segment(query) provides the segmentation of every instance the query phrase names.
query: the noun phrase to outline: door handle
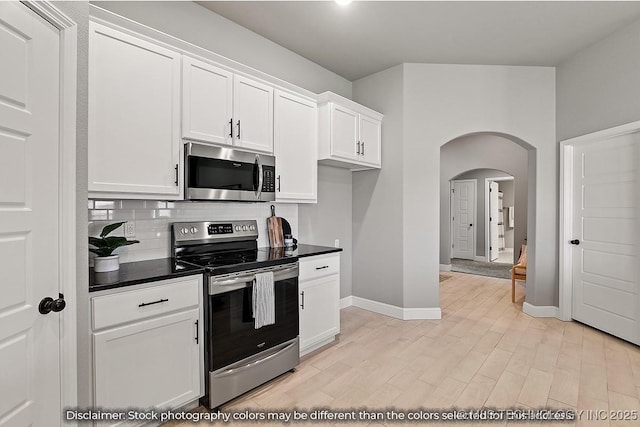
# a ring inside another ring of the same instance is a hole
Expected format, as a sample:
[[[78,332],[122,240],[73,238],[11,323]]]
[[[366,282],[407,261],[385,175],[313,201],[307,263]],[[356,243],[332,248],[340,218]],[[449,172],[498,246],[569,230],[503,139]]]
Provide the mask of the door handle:
[[[474,224],[469,224],[469,227],[472,227],[473,225]]]
[[[569,243],[573,245],[578,245],[580,244],[580,240],[576,239],[573,239],[572,241],[571,239]]]
[[[41,314],[47,314],[51,312],[59,312],[63,310],[66,306],[66,302],[63,294],[59,293],[59,297],[55,300],[50,297],[46,297],[42,299],[39,305],[38,309]]]

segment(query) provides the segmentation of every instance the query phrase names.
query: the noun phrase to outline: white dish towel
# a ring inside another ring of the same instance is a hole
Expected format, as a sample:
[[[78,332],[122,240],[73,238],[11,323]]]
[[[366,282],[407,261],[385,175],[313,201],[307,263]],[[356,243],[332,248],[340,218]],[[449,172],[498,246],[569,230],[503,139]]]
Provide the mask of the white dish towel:
[[[263,326],[270,325],[275,323],[275,297],[273,272],[266,272],[262,273],[257,273],[254,281],[253,290],[253,306],[254,328],[258,329]]]

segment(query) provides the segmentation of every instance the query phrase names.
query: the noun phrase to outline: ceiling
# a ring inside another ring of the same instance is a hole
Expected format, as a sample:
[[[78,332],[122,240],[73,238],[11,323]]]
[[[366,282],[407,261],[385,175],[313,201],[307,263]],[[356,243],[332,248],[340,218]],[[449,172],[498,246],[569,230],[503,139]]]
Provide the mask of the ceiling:
[[[620,28],[640,18],[640,1],[563,2],[551,1],[529,2],[521,1],[507,2],[457,1],[443,2],[421,1],[355,1],[347,6],[341,6],[332,1],[212,1],[199,4],[352,81],[403,62],[503,65],[554,66],[578,51],[594,43]]]

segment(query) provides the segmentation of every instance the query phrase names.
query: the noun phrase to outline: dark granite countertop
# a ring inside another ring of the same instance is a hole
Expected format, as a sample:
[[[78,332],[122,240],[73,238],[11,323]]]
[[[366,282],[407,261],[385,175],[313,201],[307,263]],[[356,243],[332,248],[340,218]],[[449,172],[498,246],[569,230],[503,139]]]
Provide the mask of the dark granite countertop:
[[[325,254],[339,252],[340,252],[344,249],[340,248],[303,244],[298,244],[296,248],[293,251],[293,255],[291,256],[296,256],[300,258]]]
[[[97,273],[91,268],[89,274],[89,292],[94,292],[155,281],[203,273],[204,269],[192,266],[176,265],[174,258],[159,259],[126,263],[120,264],[120,269],[115,271],[102,273]]]
[[[126,263],[122,263],[119,270],[105,273],[97,273],[91,268],[89,274],[89,292],[93,292],[135,285],[155,281],[203,273],[205,269],[185,264],[176,263],[174,258],[159,259]],[[342,248],[328,247],[315,245],[299,244],[292,249],[286,248],[271,248],[267,247],[259,248],[259,251],[268,252],[268,259],[291,258],[301,258],[343,251]]]

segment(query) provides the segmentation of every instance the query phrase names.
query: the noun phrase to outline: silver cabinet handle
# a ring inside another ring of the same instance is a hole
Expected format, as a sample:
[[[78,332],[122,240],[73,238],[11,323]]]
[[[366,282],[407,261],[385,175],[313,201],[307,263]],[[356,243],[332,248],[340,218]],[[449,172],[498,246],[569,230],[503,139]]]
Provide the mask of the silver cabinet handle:
[[[240,139],[241,137],[241,125],[240,120],[238,120],[237,125],[238,130],[237,131],[237,138]]]
[[[301,293],[301,309],[304,310],[305,293],[303,290]]]
[[[365,153],[365,143],[363,140],[361,143],[361,153],[364,157]]]
[[[360,143],[361,145],[360,141],[357,141],[357,155],[358,155],[362,154],[360,152]]]

